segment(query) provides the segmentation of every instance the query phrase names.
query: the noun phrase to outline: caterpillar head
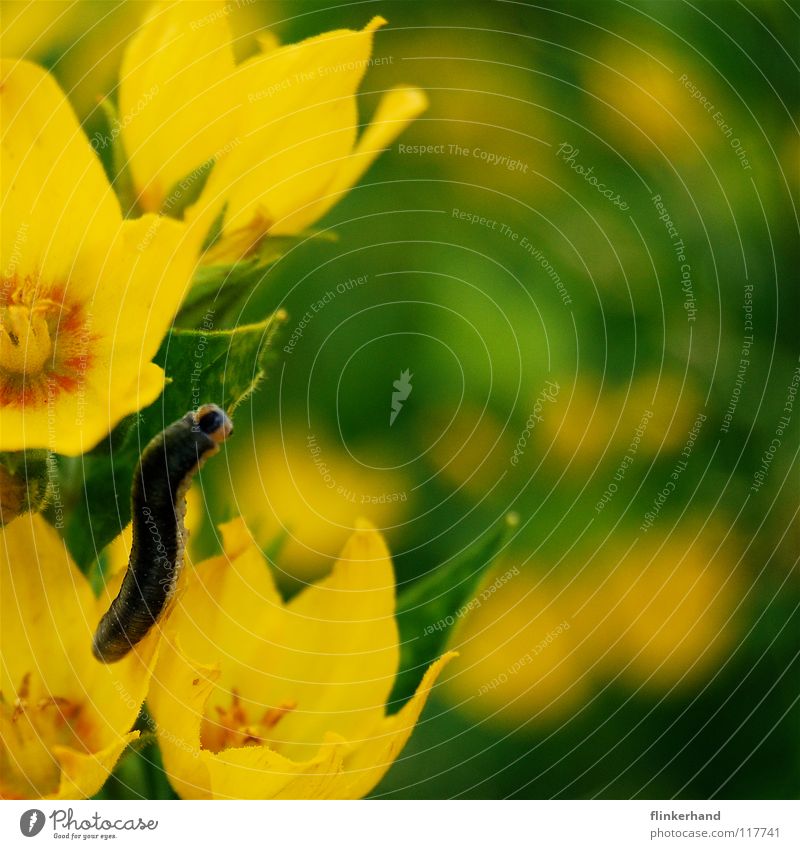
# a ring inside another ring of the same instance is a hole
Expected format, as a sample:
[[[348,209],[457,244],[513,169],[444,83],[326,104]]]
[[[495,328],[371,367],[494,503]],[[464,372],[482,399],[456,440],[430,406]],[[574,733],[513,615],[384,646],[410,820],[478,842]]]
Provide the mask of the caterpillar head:
[[[233,424],[225,412],[215,404],[203,404],[194,414],[194,418],[197,428],[207,435],[218,445],[225,441],[233,433]]]

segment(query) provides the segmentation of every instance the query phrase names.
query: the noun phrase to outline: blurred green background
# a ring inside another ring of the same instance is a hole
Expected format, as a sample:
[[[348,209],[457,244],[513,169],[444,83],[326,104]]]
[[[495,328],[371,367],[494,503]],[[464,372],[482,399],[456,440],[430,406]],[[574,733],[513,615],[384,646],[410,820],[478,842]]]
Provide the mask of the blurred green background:
[[[320,224],[338,238],[301,243],[265,274],[230,324],[259,320],[279,306],[289,311],[284,346],[305,312],[326,298],[259,393],[238,413],[236,440],[202,482],[212,520],[241,511],[265,542],[288,531],[278,562],[288,592],[324,572],[359,514],[384,528],[404,587],[459,552],[511,509],[521,522],[470,614],[461,617],[450,644],[461,652],[407,747],[375,794],[384,797],[795,797],[800,786],[798,511],[798,344],[798,17],[788,3],[735,3],[273,2],[228,3],[240,57],[252,53],[255,32],[268,27],[285,43],[345,25],[360,29],[374,13],[387,17],[359,98],[362,121],[368,122],[381,92],[402,81],[425,88],[431,107],[376,163],[359,186]],[[91,135],[101,126],[96,95],[113,93],[123,45],[146,7],[140,2],[4,2],[3,54],[31,57],[54,71]],[[413,388],[394,424],[389,421],[393,384],[409,368]]]

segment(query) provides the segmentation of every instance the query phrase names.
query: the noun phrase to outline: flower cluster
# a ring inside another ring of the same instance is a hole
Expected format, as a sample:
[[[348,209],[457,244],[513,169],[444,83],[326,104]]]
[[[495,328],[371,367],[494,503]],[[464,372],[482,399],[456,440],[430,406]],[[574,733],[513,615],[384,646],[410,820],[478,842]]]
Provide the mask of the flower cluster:
[[[404,745],[449,654],[430,665],[413,697],[390,715],[386,709],[400,664],[393,567],[381,534],[364,522],[352,534],[328,576],[285,603],[272,582],[270,569],[241,518],[223,526],[224,552],[184,572],[168,616],[123,661],[105,666],[91,655],[92,634],[121,582],[129,536],[123,533],[102,556],[105,578],[98,597],[88,576],[99,560],[77,566],[42,493],[25,492],[18,471],[48,456],[48,475],[78,468],[62,458],[80,457],[83,469],[117,443],[120,422],[158,400],[172,376],[153,361],[196,280],[198,267],[247,259],[270,237],[298,234],[319,220],[361,176],[375,157],[427,104],[421,91],[406,86],[383,96],[371,124],[359,135],[356,98],[382,18],[374,18],[361,30],[336,30],[286,47],[265,36],[256,55],[236,65],[226,13],[204,15],[202,27],[192,2],[156,2],[124,52],[112,135],[91,145],[66,98],[47,71],[22,59],[4,59],[0,66],[2,218],[0,313],[0,485],[0,634],[0,798],[81,798],[97,794],[123,752],[153,720],[166,771],[177,793],[192,798],[358,798],[374,788]],[[115,176],[98,154],[111,147],[123,167]],[[59,503],[59,511],[76,510],[75,489]],[[61,484],[41,479],[39,490]]]

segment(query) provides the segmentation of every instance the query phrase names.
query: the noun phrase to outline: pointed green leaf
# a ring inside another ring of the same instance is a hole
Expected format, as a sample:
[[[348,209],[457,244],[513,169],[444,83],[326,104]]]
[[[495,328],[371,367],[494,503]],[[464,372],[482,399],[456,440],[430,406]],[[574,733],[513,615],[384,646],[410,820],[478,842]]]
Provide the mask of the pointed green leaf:
[[[213,157],[194,168],[176,182],[167,193],[161,207],[161,213],[181,221],[186,209],[197,201],[208,180],[215,163]]]
[[[515,513],[507,515],[500,525],[486,533],[484,537],[456,557],[434,570],[398,596],[396,615],[400,634],[401,654],[399,671],[390,700],[392,711],[397,710],[414,692],[428,666],[443,652],[454,625],[470,610],[478,586],[507,542],[510,534],[519,522]]]

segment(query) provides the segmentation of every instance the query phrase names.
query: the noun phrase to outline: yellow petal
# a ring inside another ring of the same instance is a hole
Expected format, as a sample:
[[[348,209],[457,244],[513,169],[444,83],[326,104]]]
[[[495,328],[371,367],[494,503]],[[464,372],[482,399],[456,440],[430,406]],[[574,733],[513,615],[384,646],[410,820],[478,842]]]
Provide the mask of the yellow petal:
[[[123,417],[154,401],[163,388],[163,372],[149,364],[174,316],[191,279],[201,236],[178,222],[148,216],[123,224],[117,203],[99,163],[57,86],[44,71],[26,62],[3,61],[1,91],[4,126],[2,145],[2,267],[14,286],[15,297],[54,298],[78,315],[80,324],[50,322],[53,374],[32,368],[25,378],[26,396],[4,388],[12,397],[4,398],[0,450],[43,448],[74,456],[93,448]]]
[[[211,779],[211,785],[214,798],[231,799],[323,799],[335,797],[342,780],[341,773],[343,758],[348,745],[342,738],[335,735],[328,735],[323,746],[315,756],[304,762],[296,762],[283,757],[265,746],[251,746],[227,750],[215,755],[205,755]]]
[[[164,639],[160,650],[159,659],[151,684],[148,703],[157,724],[159,741],[165,769],[175,790],[184,798],[209,798],[211,792],[208,768],[200,748],[200,728],[209,696],[219,676],[219,669],[189,660],[176,639]]]
[[[185,592],[181,596],[169,621],[169,629],[178,635],[182,647],[192,659],[205,664],[219,664],[223,671],[220,681],[223,700],[229,700],[231,689],[235,686],[244,698],[258,697],[257,690],[251,683],[251,676],[266,675],[253,669],[270,671],[263,661],[263,655],[281,640],[284,616],[283,602],[275,587],[270,571],[261,553],[241,520],[235,520],[222,528],[226,549],[226,555],[203,561],[187,579]]]
[[[302,592],[289,603],[279,646],[270,652],[268,669],[272,677],[270,690],[275,694],[276,703],[287,700],[297,702],[297,707],[282,719],[275,729],[276,738],[285,742],[284,753],[293,759],[300,759],[321,745],[328,730],[352,741],[381,717],[397,671],[399,660],[398,634],[395,619],[395,581],[391,559],[382,535],[364,522],[347,542],[330,576]]]
[[[244,521],[240,516],[228,522],[221,524],[219,528],[222,538],[223,549],[227,557],[234,559],[248,551],[253,545],[253,538]],[[268,591],[272,593],[274,586],[270,578]],[[268,579],[270,573],[267,571]]]
[[[234,64],[228,20],[230,3],[214,0],[210,2],[158,2],[151,6],[141,27],[126,48],[120,73],[120,120],[123,125],[123,138],[141,207],[148,211],[157,212],[173,186],[223,149],[230,139],[234,88],[231,80]]]
[[[120,756],[129,743],[138,738],[140,732],[136,731],[119,737],[102,750],[94,754],[89,754],[66,747],[56,746],[53,751],[62,769],[59,789],[57,793],[45,798],[63,800],[89,798],[98,792],[110,775]]]
[[[104,282],[110,293],[101,301],[101,294],[94,300],[98,320],[107,319],[111,321],[113,346],[120,366],[127,367],[129,374],[137,374],[144,363],[150,362],[169,328],[190,285],[199,245],[194,233],[181,223],[167,218],[148,214],[133,221],[126,221],[119,236],[121,248],[118,267],[113,269],[114,283],[109,272]],[[127,354],[135,354],[132,362]]]
[[[21,280],[27,275],[53,281],[68,289],[86,276],[82,272],[84,257],[107,252],[107,246],[122,220],[119,206],[102,169],[68,103],[55,82],[43,69],[25,61],[4,59],[0,65],[0,102],[3,120],[0,166],[2,189],[2,218],[0,248],[0,265],[3,275]]]
[[[406,127],[427,108],[428,102],[424,92],[417,88],[400,86],[390,91],[381,100],[372,122],[360,138],[354,151],[343,159],[319,200],[277,222],[270,232],[274,235],[293,234],[302,231],[318,220],[355,185],[379,154],[383,152]]]
[[[144,700],[156,656],[159,634],[151,634],[122,661],[112,665],[100,664],[91,654],[92,638],[100,618],[107,608],[107,598],[95,599],[87,580],[74,564],[56,530],[38,514],[27,514],[7,525],[1,534],[3,553],[0,557],[0,643],[3,648],[0,687],[7,701],[14,699],[24,678],[30,673],[28,699],[33,704],[46,698],[66,698],[81,706],[81,719],[90,746],[99,749],[108,746],[132,726]]]
[[[444,694],[464,712],[478,720],[489,718],[495,724],[517,727],[526,722],[541,724],[562,721],[587,701],[591,692],[591,664],[582,656],[581,645],[604,648],[599,650],[602,655],[608,646],[595,636],[584,612],[578,617],[572,615],[586,598],[571,600],[565,598],[563,586],[556,581],[541,581],[539,569],[514,566],[501,575],[509,563],[501,563],[485,581],[485,587],[497,579],[491,591],[459,625],[451,643],[464,658],[459,670],[443,684]],[[589,593],[594,594],[597,583],[593,577],[586,584]]]
[[[357,799],[366,796],[379,782],[399,755],[412,733],[430,693],[443,669],[458,654],[450,651],[433,663],[426,672],[415,694],[398,713],[385,718],[370,738],[359,745],[354,746],[353,753],[346,758],[342,778],[344,786],[338,798]]]
[[[163,369],[151,363],[144,363],[139,374],[131,374],[129,369],[113,369],[89,375],[77,393],[61,392],[49,408],[3,408],[0,432],[0,451],[16,451],[34,447],[46,447],[62,455],[76,457],[92,449],[126,416],[147,406],[157,399],[163,390],[165,381]]]
[[[89,363],[76,392],[61,392],[50,410],[20,410],[19,430],[3,428],[3,442],[16,434],[21,445],[44,445],[66,455],[75,456],[91,449],[125,417],[151,404],[162,393],[165,380],[163,370],[151,362],[172,322],[189,285],[196,261],[198,245],[183,223],[148,214],[134,221],[127,221],[118,229],[110,254],[115,260],[98,272],[96,293],[91,300]]]
[[[31,673],[31,702],[52,696],[82,701],[85,696],[83,680],[94,661],[91,655],[91,641],[95,618],[95,602],[87,581],[74,564],[56,530],[38,514],[25,514],[0,530],[0,631],[2,650],[0,669],[0,687],[7,702],[13,700],[25,675]]]
[[[276,33],[268,30],[257,33],[256,38],[260,51],[265,54],[270,53],[277,49],[281,46],[279,38]]]
[[[104,748],[112,744],[121,733],[131,728],[138,716],[148,691],[158,656],[161,634],[158,629],[154,629],[122,660],[113,664],[103,664],[93,658],[89,670],[85,673],[83,683],[86,694],[86,701],[83,714],[92,725],[92,745],[98,748]],[[94,630],[107,609],[105,603],[97,604],[97,613]]]
[[[280,720],[272,733],[277,748],[291,760],[302,761],[312,757],[330,731],[349,739],[380,719],[397,670],[399,655],[397,629],[394,617],[394,577],[390,557],[380,533],[366,525],[351,536],[329,578],[308,588],[284,607],[262,555],[248,535],[247,548],[230,563],[224,558],[215,558],[197,566],[196,581],[190,581],[172,622],[188,655],[205,663],[219,663],[223,671],[210,704],[226,706],[234,689],[248,712],[255,716],[286,703],[297,705]]]
[[[338,30],[257,55],[236,69],[235,87],[243,99],[238,111],[237,144],[217,161],[200,199],[187,214],[210,225],[226,201],[224,234],[246,227],[262,207],[281,233],[283,219],[318,199],[355,143],[357,115],[355,95],[370,58],[373,32],[386,21],[376,16],[362,31]]]

